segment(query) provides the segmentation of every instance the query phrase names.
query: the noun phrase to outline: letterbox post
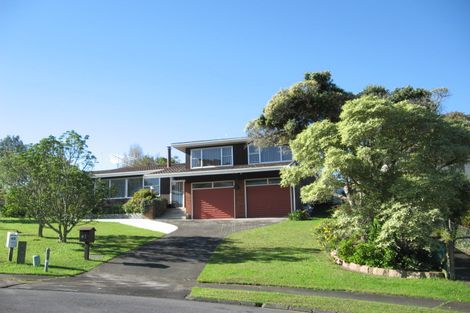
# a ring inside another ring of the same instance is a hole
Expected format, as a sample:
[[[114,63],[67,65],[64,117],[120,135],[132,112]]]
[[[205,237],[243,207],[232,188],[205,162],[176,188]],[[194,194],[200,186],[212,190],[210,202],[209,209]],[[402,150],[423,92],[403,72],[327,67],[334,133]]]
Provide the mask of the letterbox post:
[[[20,241],[18,242],[17,257],[17,264],[24,264],[25,262],[26,253],[27,243],[26,241]]]
[[[6,247],[9,248],[8,260],[11,262],[13,259],[14,248],[17,246],[18,237],[18,233],[16,232],[7,232]]]
[[[94,242],[95,238],[95,230],[97,230],[93,227],[81,227],[80,230],[79,238],[81,242],[84,242],[84,258],[85,260],[89,260],[89,258],[91,243]]]

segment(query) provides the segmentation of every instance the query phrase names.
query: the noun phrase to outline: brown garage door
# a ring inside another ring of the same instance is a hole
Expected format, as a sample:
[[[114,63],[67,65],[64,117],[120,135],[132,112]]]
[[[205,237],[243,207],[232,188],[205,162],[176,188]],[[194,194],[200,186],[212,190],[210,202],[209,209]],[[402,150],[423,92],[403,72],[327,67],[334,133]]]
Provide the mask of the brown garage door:
[[[291,213],[291,199],[290,188],[283,188],[279,186],[279,179],[258,179],[254,180],[246,180],[247,192],[246,196],[247,198],[247,213],[248,217],[286,217],[290,211]]]
[[[215,182],[213,183],[203,183],[206,184],[211,184],[216,187],[212,187],[203,189],[197,189],[197,184],[193,184],[193,198],[194,218],[199,219],[209,219],[232,218],[234,217],[234,195],[233,182],[230,187],[218,187],[219,182]],[[228,185],[228,181],[227,183],[224,185]]]

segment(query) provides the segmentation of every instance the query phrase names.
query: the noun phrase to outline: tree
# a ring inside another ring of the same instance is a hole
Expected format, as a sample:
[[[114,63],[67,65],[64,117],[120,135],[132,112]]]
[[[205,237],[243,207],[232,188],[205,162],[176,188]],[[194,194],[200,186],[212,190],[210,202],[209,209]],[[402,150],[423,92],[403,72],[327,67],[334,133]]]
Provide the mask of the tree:
[[[287,89],[283,89],[274,95],[269,101],[265,107],[260,117],[248,123],[246,130],[249,137],[253,139],[257,145],[265,146],[270,145],[288,144],[289,140],[293,139],[299,133],[312,123],[326,119],[333,121],[337,121],[343,105],[346,101],[352,99],[354,95],[343,90],[333,83],[330,72],[315,72],[311,73],[306,73],[303,81],[296,83]]]
[[[95,185],[90,173],[96,158],[88,151],[86,142],[88,136],[82,137],[74,131],[68,131],[57,139],[53,136],[43,139],[29,149],[19,154],[13,159],[13,163],[18,170],[11,174],[16,176],[16,182],[9,187],[6,194],[6,205],[9,210],[25,209],[26,215],[38,221],[39,227],[38,233],[42,236],[42,227],[46,225],[56,232],[61,242],[66,242],[69,233],[79,221],[97,209],[101,202],[106,191],[99,184]]]
[[[388,99],[394,103],[398,103],[402,101],[407,101],[424,107],[436,113],[440,112],[442,107],[442,103],[449,95],[447,88],[436,88],[429,90],[421,88],[414,88],[411,86],[407,86],[395,89],[391,92],[383,86],[374,85],[366,86],[363,91],[358,94],[358,96],[375,96]]]
[[[335,232],[339,238],[357,238],[357,242],[371,242],[396,253],[395,264],[404,267],[420,268],[420,264],[414,263],[424,251],[432,250],[435,242],[430,235],[441,229],[449,229],[446,225],[448,220],[456,221],[470,203],[463,195],[469,183],[459,168],[470,158],[470,130],[457,123],[452,123],[427,107],[408,101],[393,102],[389,97],[373,96],[369,94],[348,102],[343,107],[339,122],[326,120],[312,124],[291,142],[291,148],[298,165],[283,170],[281,175],[283,185],[298,184],[302,179],[314,176],[316,180],[300,189],[303,202],[328,200],[335,195],[347,203],[336,210]]]
[[[167,158],[163,157],[147,155],[143,153],[143,149],[139,145],[135,144],[130,146],[128,153],[124,154],[123,159],[122,157],[121,167],[149,167],[157,165],[163,166],[167,164]],[[177,156],[172,158],[172,164],[180,162]]]
[[[6,136],[5,138],[0,140],[0,208],[4,203],[4,196],[5,190],[8,186],[9,182],[11,182],[11,179],[7,173],[13,171],[12,167],[11,160],[13,156],[26,150],[27,146],[22,142],[19,136]]]

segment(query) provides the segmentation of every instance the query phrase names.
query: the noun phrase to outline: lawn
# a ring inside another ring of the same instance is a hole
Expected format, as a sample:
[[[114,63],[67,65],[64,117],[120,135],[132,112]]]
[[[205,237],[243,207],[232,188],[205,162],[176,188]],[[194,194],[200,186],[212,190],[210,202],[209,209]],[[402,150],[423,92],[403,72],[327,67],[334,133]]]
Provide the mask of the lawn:
[[[314,296],[297,295],[274,292],[267,292],[220,289],[204,288],[194,287],[190,296],[196,299],[221,299],[231,301],[237,301],[252,302],[258,305],[265,304],[278,304],[291,307],[297,307],[336,312],[361,313],[365,312],[372,313],[394,313],[398,312],[403,313],[443,313],[458,312],[450,310],[435,308],[427,308],[412,306],[356,300]]]
[[[303,221],[299,222],[287,221],[264,227],[244,231],[232,234],[219,246],[208,264],[198,278],[198,282],[284,286],[328,290],[337,290],[420,297],[440,299],[452,301],[470,301],[470,287],[462,282],[439,279],[411,279],[391,278],[375,276],[348,271],[333,263],[314,237],[313,229],[319,225],[322,219],[316,219],[312,221]]]
[[[160,238],[164,234],[117,223],[105,222],[84,222],[73,229],[67,243],[60,243],[57,239],[57,234],[48,228],[44,228],[44,238],[37,237],[37,224],[27,220],[4,218],[0,218],[0,243],[4,253],[0,253],[0,273],[21,274],[43,274],[55,276],[75,275],[93,268],[105,262],[122,253],[135,248],[147,242]],[[5,245],[7,231],[19,231],[19,241],[27,241],[26,264],[16,264],[16,248],[13,262],[8,262],[8,250]],[[83,246],[78,240],[79,227],[84,225],[96,227],[96,240],[91,249],[89,261],[83,259]],[[41,265],[44,265],[45,249],[50,247],[51,251],[49,271],[45,274],[42,267],[36,268],[32,266],[32,255],[39,255],[41,259]]]

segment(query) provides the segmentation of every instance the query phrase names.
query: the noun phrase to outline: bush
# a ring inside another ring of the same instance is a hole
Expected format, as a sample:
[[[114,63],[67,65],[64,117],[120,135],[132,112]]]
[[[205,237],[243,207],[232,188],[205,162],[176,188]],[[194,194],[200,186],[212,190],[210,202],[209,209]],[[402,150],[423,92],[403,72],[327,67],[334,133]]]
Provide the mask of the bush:
[[[466,214],[462,217],[461,225],[467,228],[470,228],[470,210],[467,210]]]
[[[142,189],[134,193],[133,197],[126,202],[123,207],[126,213],[145,213],[151,205],[154,200],[158,199],[157,194],[153,191],[149,189]]]
[[[329,251],[333,249],[337,246],[340,241],[340,239],[335,231],[336,226],[333,220],[326,220],[318,227],[314,230],[314,234],[318,239],[320,243],[325,249],[325,250]]]
[[[295,210],[297,211],[290,212],[288,215],[289,220],[299,221],[303,220],[307,220],[309,219],[309,215],[307,211],[308,210]]]

